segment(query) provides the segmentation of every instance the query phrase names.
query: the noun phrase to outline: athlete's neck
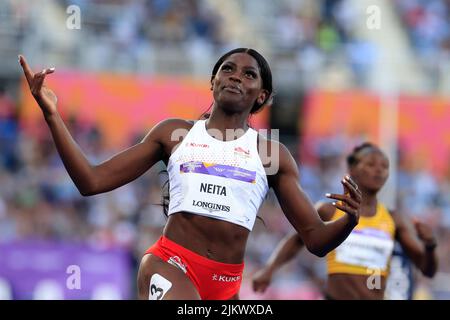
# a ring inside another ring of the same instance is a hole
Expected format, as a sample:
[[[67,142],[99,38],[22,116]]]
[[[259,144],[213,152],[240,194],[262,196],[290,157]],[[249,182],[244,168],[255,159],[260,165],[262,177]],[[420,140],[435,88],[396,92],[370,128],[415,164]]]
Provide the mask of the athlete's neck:
[[[231,137],[231,139],[235,139],[246,132],[248,128],[247,121],[248,115],[240,113],[229,115],[224,113],[220,108],[214,108],[210,116],[206,121],[206,129],[215,129],[221,131],[225,141],[231,136],[227,133],[227,129],[230,130],[237,130],[236,132],[237,136]]]
[[[377,197],[377,193],[375,192],[368,191],[362,188],[361,189],[362,197],[361,206],[364,207],[376,207],[378,202]]]

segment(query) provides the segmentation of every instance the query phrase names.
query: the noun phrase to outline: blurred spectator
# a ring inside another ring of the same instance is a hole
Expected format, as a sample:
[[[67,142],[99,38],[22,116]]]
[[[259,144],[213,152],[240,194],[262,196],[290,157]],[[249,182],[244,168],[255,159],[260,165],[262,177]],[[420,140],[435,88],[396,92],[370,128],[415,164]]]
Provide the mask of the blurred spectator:
[[[340,137],[331,137],[319,140],[315,146],[315,156],[317,161],[311,165],[306,164],[300,166],[300,182],[305,191],[314,203],[325,200],[325,193],[340,193],[342,190],[342,185],[340,182],[345,172],[345,161],[343,151],[346,149],[344,143]]]
[[[444,57],[448,56],[449,50],[448,44],[450,40],[450,3],[445,0],[396,0],[395,2],[398,13],[405,27],[414,51],[417,55],[421,64],[432,83],[434,89],[438,84],[441,62],[445,61]]]

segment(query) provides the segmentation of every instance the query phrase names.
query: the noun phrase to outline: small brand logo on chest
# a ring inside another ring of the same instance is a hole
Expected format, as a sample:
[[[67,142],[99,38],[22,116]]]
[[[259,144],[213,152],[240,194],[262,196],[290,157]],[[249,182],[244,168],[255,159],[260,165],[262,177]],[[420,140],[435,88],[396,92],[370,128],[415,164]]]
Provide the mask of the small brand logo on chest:
[[[251,158],[251,155],[249,149],[247,149],[240,147],[235,147],[234,150],[234,154],[242,158],[246,158],[245,159]]]
[[[209,148],[209,145],[208,144],[200,143],[190,142],[186,142],[185,146],[187,147],[202,148]]]

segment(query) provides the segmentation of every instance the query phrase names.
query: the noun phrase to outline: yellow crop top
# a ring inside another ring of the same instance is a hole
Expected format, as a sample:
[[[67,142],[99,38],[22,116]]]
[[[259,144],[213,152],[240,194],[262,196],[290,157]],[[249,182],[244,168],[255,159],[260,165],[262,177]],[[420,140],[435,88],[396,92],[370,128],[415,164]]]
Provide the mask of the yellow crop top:
[[[359,223],[343,243],[326,256],[328,274],[342,273],[347,274],[368,275],[373,274],[376,270],[382,276],[388,275],[389,264],[392,254],[394,245],[395,229],[395,223],[389,211],[380,203],[378,203],[376,214],[370,217],[360,216]],[[347,214],[337,208],[331,220],[335,220]]]

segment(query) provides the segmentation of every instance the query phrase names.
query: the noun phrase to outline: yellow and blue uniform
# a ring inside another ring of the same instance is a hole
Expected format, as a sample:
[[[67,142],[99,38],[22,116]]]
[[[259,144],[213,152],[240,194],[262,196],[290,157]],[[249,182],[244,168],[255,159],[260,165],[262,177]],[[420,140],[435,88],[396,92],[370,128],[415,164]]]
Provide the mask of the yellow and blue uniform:
[[[344,242],[326,256],[328,274],[334,274],[338,273],[343,274],[367,275],[377,271],[382,276],[387,276],[389,268],[389,263],[393,253],[395,233],[395,223],[391,215],[382,203],[378,203],[375,215],[370,217],[360,216],[358,224]],[[335,220],[347,214],[337,208],[331,220]]]

